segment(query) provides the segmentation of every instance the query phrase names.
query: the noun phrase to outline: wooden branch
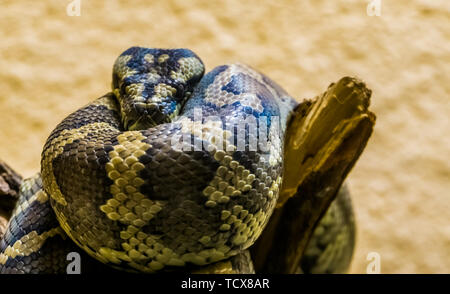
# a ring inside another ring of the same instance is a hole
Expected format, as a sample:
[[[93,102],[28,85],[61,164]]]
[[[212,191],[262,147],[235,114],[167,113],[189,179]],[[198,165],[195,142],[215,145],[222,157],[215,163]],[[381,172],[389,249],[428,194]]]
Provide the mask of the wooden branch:
[[[0,240],[2,239],[3,233],[6,229],[7,223],[10,216],[18,198],[20,185],[22,181],[22,177],[13,170],[4,162],[0,160]]]
[[[295,273],[308,241],[316,225],[331,203],[343,182],[365,147],[372,132],[375,121],[375,115],[368,110],[370,102],[371,91],[365,87],[364,83],[355,78],[345,77],[335,84],[331,84],[326,92],[312,101],[303,102],[297,109],[288,126],[285,142],[284,177],[278,204],[266,228],[251,250],[257,273]]]
[[[18,199],[20,185],[22,181],[22,177],[4,162],[0,160],[0,209],[8,211],[12,210],[14,208],[16,200]]]

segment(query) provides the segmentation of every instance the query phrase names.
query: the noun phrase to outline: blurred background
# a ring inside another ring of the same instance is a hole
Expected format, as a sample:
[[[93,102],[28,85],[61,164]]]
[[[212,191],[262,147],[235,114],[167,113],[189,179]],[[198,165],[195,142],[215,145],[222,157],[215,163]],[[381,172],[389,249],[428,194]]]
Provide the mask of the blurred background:
[[[268,75],[299,100],[312,97],[324,91],[329,84],[346,75],[359,77],[373,90],[371,110],[378,116],[375,130],[367,146],[348,179],[353,198],[357,223],[357,243],[350,273],[366,273],[369,252],[377,252],[380,257],[381,273],[450,273],[450,75],[450,2],[446,0],[372,1],[372,9],[367,10],[368,0],[327,1],[323,0],[299,1],[241,1],[237,0],[217,1],[206,0],[190,1],[71,1],[67,0],[37,1],[0,1],[0,153],[0,157],[24,176],[30,176],[39,170],[42,146],[52,129],[68,114],[110,90],[112,65],[118,55],[130,46],[190,48],[202,58],[208,71],[217,65],[233,62],[247,63]]]

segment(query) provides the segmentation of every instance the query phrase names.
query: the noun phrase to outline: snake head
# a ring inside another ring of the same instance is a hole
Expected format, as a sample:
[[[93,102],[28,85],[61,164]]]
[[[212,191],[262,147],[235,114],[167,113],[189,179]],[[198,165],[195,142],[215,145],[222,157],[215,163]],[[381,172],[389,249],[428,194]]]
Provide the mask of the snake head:
[[[194,87],[204,74],[204,65],[198,56],[189,49],[153,49],[138,47],[131,47],[118,57],[113,68],[113,81],[112,85],[113,91],[120,105],[124,128],[128,130],[135,130],[146,129],[162,123],[170,122],[178,113],[186,100],[192,92]]]

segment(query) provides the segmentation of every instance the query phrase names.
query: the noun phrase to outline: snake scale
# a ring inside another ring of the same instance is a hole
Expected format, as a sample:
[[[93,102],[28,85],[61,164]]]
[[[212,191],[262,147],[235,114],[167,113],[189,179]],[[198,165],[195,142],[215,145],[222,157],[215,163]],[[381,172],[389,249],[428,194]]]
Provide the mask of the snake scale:
[[[112,91],[67,116],[51,133],[43,148],[40,173],[22,183],[19,199],[0,245],[0,273],[65,273],[68,252],[78,252],[82,256],[83,272],[120,270],[150,273],[179,270],[221,273],[249,273],[253,270],[248,249],[261,234],[276,204],[283,176],[283,142],[289,118],[298,103],[279,86],[263,74],[243,64],[220,65],[205,75],[203,61],[189,49],[155,49],[132,47],[118,57],[113,68]],[[348,193],[342,189],[317,228],[299,267],[301,272],[332,272],[345,270],[350,261],[354,238],[354,225]]]

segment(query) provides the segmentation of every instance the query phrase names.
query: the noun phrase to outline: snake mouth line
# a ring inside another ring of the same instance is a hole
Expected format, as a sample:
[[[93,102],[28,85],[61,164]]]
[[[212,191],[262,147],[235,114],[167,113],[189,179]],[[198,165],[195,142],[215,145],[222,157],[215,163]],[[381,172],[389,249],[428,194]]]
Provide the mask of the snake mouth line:
[[[146,129],[153,127],[158,124],[152,119],[152,117],[148,115],[144,116],[146,117],[143,116],[136,120],[125,121],[124,124],[125,129],[131,131],[141,130]]]

